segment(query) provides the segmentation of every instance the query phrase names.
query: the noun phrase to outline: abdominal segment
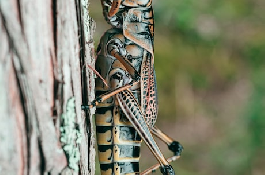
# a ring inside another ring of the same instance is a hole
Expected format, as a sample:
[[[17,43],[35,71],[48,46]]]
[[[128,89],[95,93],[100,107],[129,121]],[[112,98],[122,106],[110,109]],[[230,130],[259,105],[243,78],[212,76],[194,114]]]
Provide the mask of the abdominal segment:
[[[101,173],[103,175],[109,175],[132,174],[139,174],[139,163],[141,140],[140,136],[136,131],[123,113],[114,98],[103,104],[98,106],[96,112],[96,131],[98,147],[98,151]]]

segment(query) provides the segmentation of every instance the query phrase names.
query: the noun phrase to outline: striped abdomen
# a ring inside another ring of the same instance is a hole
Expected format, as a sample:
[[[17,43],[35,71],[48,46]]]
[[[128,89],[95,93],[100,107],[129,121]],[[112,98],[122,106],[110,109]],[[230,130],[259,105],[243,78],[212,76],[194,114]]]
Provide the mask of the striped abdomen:
[[[138,174],[140,172],[139,167],[140,148],[141,144],[141,139],[139,135],[128,120],[119,107],[117,102],[114,97],[113,97],[103,102],[97,106],[96,115],[96,129],[98,148],[100,167],[102,175]],[[97,91],[96,96],[98,96],[106,91]]]

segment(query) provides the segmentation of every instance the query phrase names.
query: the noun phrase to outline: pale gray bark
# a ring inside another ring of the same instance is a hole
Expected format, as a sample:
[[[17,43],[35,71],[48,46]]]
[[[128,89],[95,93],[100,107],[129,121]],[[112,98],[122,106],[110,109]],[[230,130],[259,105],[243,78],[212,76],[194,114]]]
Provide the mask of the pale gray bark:
[[[56,0],[52,1],[34,0],[0,0],[0,7],[0,119],[0,174],[42,174],[46,173],[57,174],[94,174],[95,166],[95,161],[94,138],[92,124],[91,125],[93,110],[81,111],[81,105],[85,105],[94,99],[94,82],[93,73],[86,65],[94,66],[94,49],[92,37],[94,28],[94,22],[88,17],[88,2],[77,0]],[[74,142],[72,146],[77,147],[80,153],[80,160],[78,164],[79,171],[75,171],[67,166],[69,163],[69,158],[62,148],[66,145],[60,142],[60,129],[62,126],[62,114],[66,114],[67,101],[72,98],[76,99],[74,109],[75,116],[74,121],[77,129],[81,134],[81,143]]]

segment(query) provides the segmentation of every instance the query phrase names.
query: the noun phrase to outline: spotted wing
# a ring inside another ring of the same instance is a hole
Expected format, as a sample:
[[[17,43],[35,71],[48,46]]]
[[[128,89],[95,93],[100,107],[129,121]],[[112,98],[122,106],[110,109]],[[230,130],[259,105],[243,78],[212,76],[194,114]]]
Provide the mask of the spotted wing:
[[[152,126],[153,126],[156,120],[158,111],[158,107],[157,90],[155,73],[153,63],[153,56],[150,52],[145,52],[142,64],[141,71],[141,108],[144,115],[147,123]]]
[[[153,137],[142,113],[139,105],[133,94],[129,91],[125,90],[120,92],[116,95],[119,105],[124,113],[128,119],[132,124],[139,134],[143,140],[152,152],[154,155],[159,161],[164,160],[163,154],[162,154]]]

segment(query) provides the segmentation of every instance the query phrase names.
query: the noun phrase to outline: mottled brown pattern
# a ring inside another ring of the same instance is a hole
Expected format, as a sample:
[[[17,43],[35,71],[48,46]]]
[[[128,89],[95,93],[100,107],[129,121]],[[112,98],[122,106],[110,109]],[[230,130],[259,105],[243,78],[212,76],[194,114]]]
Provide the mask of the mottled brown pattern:
[[[157,116],[158,109],[157,94],[156,85],[154,68],[152,62],[151,64],[152,58],[151,60],[152,56],[150,53],[146,53],[142,64],[141,81],[141,85],[142,89],[141,90],[142,110],[145,117],[146,121],[151,128],[155,123]]]
[[[173,168],[167,162],[153,138],[153,134],[170,146],[174,143],[172,150],[176,150],[179,148],[175,141],[154,126],[157,116],[158,109],[156,79],[154,67],[153,41],[154,35],[154,27],[153,12],[151,4],[152,0],[113,0],[113,3],[107,0],[101,0],[103,7],[103,13],[107,22],[114,27],[106,31],[101,39],[97,55],[96,69],[106,81],[108,86],[104,85],[103,81],[99,77],[96,81],[96,95],[99,97],[93,102],[97,107],[96,118],[99,158],[101,166],[101,173],[105,175],[132,174],[139,174],[139,155],[141,139],[145,142],[162,167],[162,174],[175,175]],[[152,168],[143,173],[152,171]],[[110,7],[110,12],[107,11]]]
[[[163,155],[161,152],[159,148],[153,138],[149,130],[149,128],[146,122],[145,121],[144,115],[142,113],[136,99],[134,98],[133,94],[129,91],[123,91],[116,95],[119,103],[121,107],[127,116],[129,120],[133,125],[141,136],[144,141],[156,157],[159,162],[163,164],[166,164],[166,159],[165,161]]]
[[[127,114],[124,114],[116,100],[116,96],[113,96],[112,98],[102,102],[97,107],[96,115],[97,137],[100,164],[101,168],[101,174],[111,175],[113,174],[117,175],[123,172],[134,174],[139,173],[139,162],[141,138],[134,126],[127,118]],[[128,60],[130,65],[140,68],[139,62],[141,63],[143,49],[132,43],[122,35],[122,31],[118,29],[110,29],[105,33],[101,39],[101,44],[98,50],[98,56],[96,64],[96,69],[106,81],[109,87],[105,86],[100,79],[96,79],[96,84],[97,96],[126,85],[132,80],[131,75],[127,72],[125,67],[115,57],[110,54],[111,50],[106,50],[109,48],[103,45],[109,44],[111,48],[122,52],[122,50],[126,52],[125,54],[119,52],[119,56],[128,55],[132,52],[123,49],[129,46],[130,50],[138,50],[138,54],[133,53]],[[117,41],[121,44],[117,47],[116,42],[108,42],[110,41]]]

